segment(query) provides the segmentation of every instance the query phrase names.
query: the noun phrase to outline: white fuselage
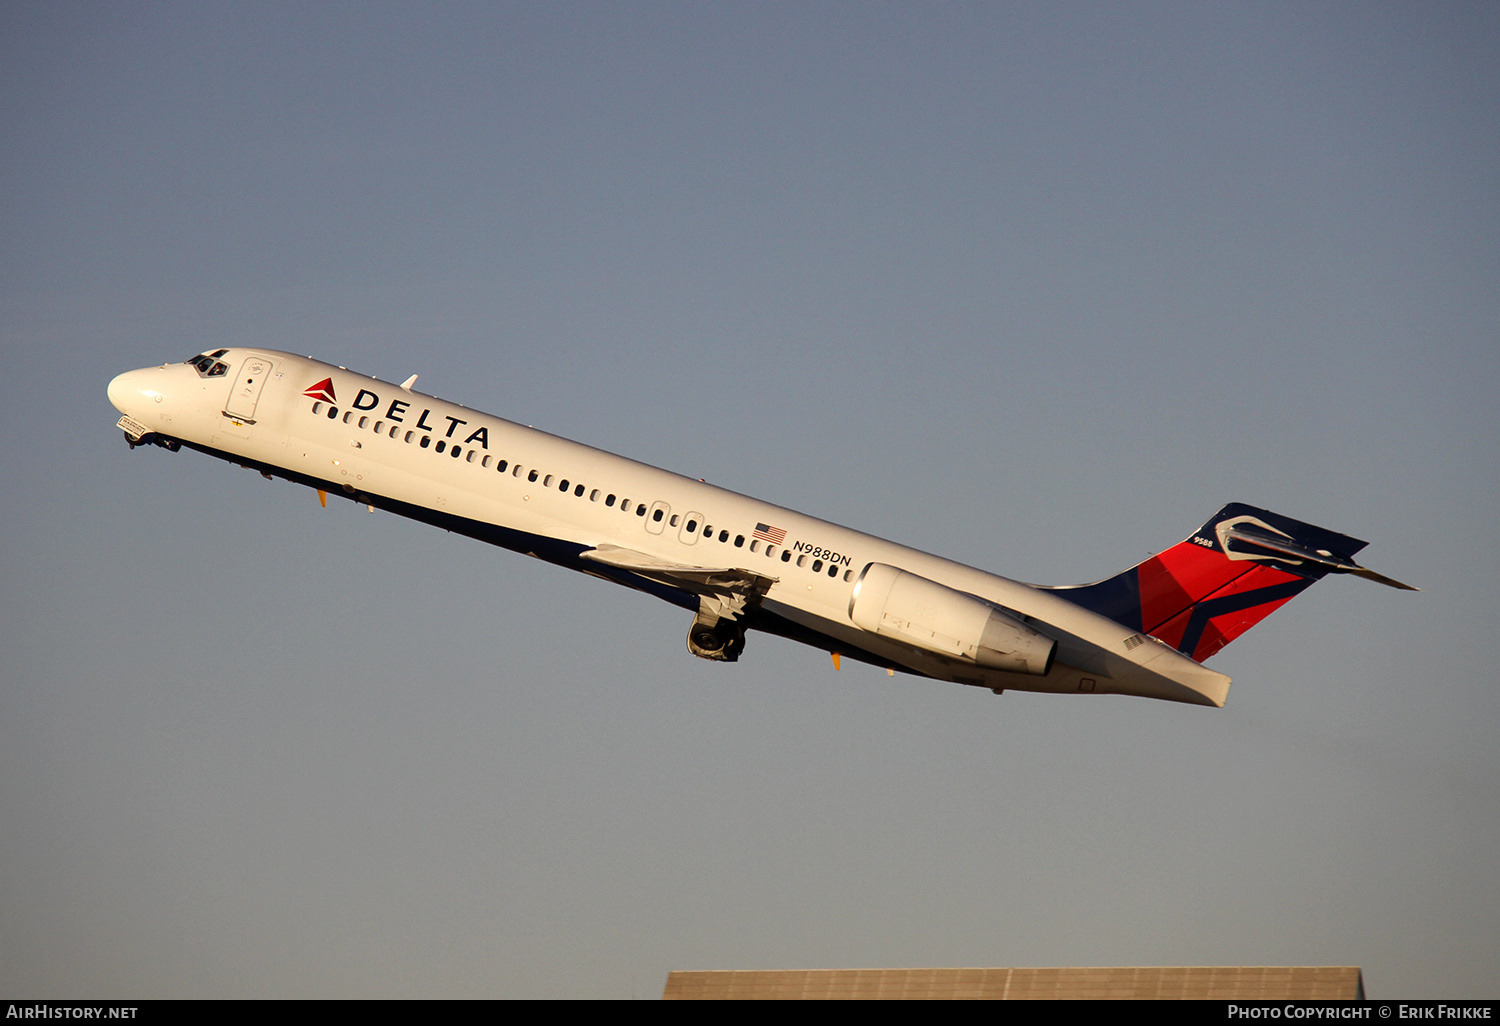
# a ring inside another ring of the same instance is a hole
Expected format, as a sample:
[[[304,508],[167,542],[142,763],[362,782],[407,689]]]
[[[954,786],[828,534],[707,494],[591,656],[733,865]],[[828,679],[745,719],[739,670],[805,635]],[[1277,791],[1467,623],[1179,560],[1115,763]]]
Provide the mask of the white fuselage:
[[[1074,693],[1125,693],[1214,705],[1222,704],[1228,680],[1158,642],[1127,644],[1136,632],[1065,600],[1065,593],[1036,588],[318,361],[276,351],[231,349],[218,354],[216,375],[188,362],[129,372],[112,380],[108,391],[129,436],[150,433],[257,469],[652,592],[694,610],[700,597],[608,563],[592,563],[585,553],[628,552],[676,568],[732,568],[766,581],[759,605],[767,625],[751,624],[881,666],[989,688]],[[1057,641],[1056,658],[1044,674],[996,670],[857,625],[850,609],[863,572],[872,564],[894,567],[989,604]]]

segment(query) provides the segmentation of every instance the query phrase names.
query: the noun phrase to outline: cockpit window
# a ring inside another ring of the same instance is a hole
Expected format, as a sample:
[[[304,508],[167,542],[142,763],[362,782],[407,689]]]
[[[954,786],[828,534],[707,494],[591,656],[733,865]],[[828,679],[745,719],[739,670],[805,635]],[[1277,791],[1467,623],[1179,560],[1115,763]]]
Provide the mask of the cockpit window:
[[[183,362],[194,366],[202,377],[212,377],[221,376],[227,373],[227,365],[217,359],[227,354],[228,349],[220,349],[212,353],[199,354]]]

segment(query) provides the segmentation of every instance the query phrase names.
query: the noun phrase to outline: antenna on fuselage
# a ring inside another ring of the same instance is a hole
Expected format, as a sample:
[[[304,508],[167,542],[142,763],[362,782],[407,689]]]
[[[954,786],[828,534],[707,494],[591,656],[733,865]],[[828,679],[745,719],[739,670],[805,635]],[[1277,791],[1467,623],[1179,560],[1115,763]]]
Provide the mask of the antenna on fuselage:
[[[402,389],[410,392],[418,377],[418,374],[414,374],[399,385]]]

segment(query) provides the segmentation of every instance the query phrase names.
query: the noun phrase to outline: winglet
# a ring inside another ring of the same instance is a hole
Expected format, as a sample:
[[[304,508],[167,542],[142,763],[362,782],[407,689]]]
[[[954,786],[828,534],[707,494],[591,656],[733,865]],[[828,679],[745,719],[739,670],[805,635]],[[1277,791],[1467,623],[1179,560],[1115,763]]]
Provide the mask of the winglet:
[[[414,374],[401,383],[400,387],[404,390],[410,392],[414,383],[417,381],[418,375]]]

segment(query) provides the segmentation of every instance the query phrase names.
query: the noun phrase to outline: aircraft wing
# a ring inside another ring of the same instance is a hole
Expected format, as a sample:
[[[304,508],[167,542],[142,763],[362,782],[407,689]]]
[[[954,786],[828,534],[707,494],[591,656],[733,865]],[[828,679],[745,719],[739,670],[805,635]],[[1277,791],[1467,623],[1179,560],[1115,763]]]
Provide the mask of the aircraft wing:
[[[711,610],[721,619],[737,619],[748,609],[757,605],[777,579],[730,567],[709,567],[675,562],[624,547],[606,544],[580,553],[580,558],[630,572],[653,581],[696,594],[709,602]]]

